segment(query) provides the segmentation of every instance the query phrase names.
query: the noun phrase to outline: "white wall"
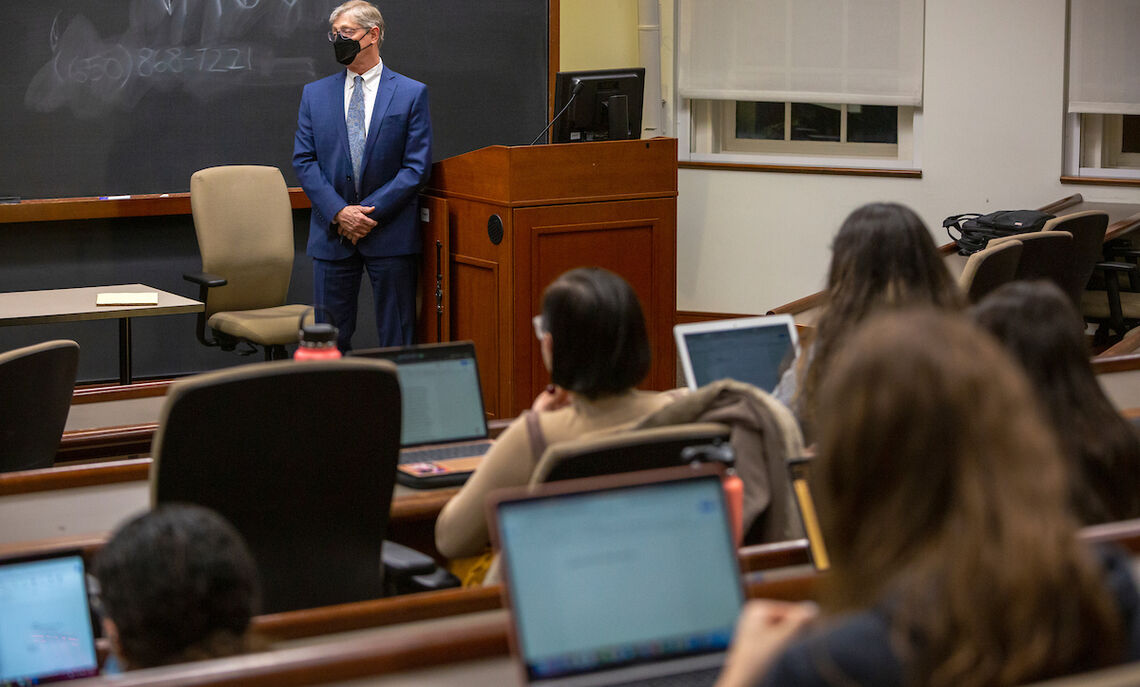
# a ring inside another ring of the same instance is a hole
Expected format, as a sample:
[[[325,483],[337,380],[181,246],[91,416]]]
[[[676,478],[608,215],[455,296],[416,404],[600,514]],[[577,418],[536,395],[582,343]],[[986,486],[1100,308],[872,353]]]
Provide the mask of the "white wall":
[[[1066,0],[927,0],[922,131],[915,134],[923,179],[902,179],[680,169],[678,215],[678,309],[732,312],[760,312],[820,289],[829,259],[829,241],[848,212],[867,201],[894,201],[910,205],[926,220],[939,244],[945,242],[941,218],[962,212],[1034,207],[1079,192],[1088,200],[1115,200],[1140,203],[1140,189],[1061,184],[1063,107],[1065,83]]]

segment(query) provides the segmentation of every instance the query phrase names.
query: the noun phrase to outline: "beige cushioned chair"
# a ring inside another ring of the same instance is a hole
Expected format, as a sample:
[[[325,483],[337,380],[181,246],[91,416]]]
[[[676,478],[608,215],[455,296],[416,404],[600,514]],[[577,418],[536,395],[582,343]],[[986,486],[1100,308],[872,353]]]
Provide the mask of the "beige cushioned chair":
[[[1021,259],[1022,245],[1020,241],[1013,240],[1000,243],[991,242],[986,248],[971,255],[967,261],[959,280],[960,289],[967,297],[970,303],[976,303],[993,290],[1014,279]]]
[[[294,251],[293,217],[287,188],[281,172],[274,166],[238,166],[207,167],[191,176],[191,204],[197,238],[202,259],[202,273],[183,275],[186,279],[200,286],[199,299],[205,302],[205,311],[198,318],[197,337],[205,345],[232,351],[240,341],[264,347],[266,359],[287,357],[284,345],[297,343],[300,317],[309,310],[307,305],[285,305],[293,267]],[[212,330],[213,338],[207,337],[206,325]]]

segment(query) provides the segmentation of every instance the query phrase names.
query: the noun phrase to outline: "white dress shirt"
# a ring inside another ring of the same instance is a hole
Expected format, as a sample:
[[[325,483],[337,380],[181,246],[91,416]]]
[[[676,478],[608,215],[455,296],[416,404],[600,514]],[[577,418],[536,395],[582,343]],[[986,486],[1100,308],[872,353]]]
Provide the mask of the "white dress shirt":
[[[380,78],[383,68],[382,58],[378,64],[363,74],[363,86],[365,114],[364,120],[365,136],[368,134]],[[355,78],[356,74],[350,70],[347,70],[344,94],[344,109],[346,120],[350,101],[353,93]]]

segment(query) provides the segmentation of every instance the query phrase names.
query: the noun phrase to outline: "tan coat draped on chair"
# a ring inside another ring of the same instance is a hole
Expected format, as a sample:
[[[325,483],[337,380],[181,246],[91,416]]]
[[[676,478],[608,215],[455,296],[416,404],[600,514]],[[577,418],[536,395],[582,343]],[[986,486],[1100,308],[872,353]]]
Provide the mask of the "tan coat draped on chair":
[[[743,518],[746,544],[781,541],[803,537],[803,532],[791,493],[786,464],[787,459],[802,456],[804,451],[803,438],[792,412],[768,394],[750,385],[730,380],[722,380],[702,387],[643,419],[636,428],[646,428],[696,422],[715,422],[730,426],[730,441],[736,456],[736,470],[744,485]]]

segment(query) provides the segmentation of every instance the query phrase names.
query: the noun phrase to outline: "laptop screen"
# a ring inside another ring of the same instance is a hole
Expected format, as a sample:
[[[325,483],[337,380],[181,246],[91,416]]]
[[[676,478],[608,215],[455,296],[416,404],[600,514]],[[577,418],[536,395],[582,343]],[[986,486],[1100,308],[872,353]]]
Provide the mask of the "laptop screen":
[[[748,383],[768,392],[775,388],[784,372],[791,366],[796,354],[793,326],[783,318],[749,318],[745,326],[737,326],[747,321],[730,321],[702,326],[678,329],[678,344],[686,350],[691,370],[691,386],[696,388],[721,379],[729,378]]]
[[[401,443],[403,447],[485,438],[487,430],[474,348],[469,342],[393,349],[353,352],[358,355],[388,359],[396,363],[402,401]]]
[[[530,679],[539,680],[727,649],[743,599],[737,562],[725,514],[720,478],[708,477],[501,503],[498,509],[500,541],[507,570],[519,649]]]
[[[98,669],[91,616],[88,601],[83,560],[79,554],[55,558],[0,564],[0,684],[32,684],[97,674]]]

